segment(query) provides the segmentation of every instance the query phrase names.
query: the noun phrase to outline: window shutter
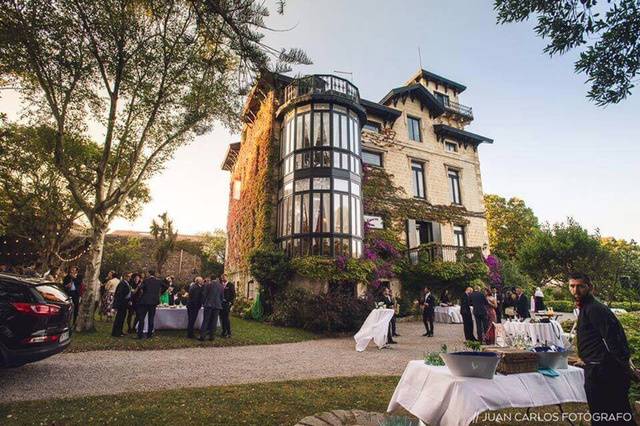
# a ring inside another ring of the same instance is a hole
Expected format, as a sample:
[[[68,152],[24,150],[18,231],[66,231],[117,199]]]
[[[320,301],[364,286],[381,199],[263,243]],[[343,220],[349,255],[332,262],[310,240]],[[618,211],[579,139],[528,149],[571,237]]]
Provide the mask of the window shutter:
[[[407,245],[409,249],[416,248],[418,244],[417,242],[416,233],[416,221],[413,219],[407,219],[406,225],[407,227]]]
[[[436,222],[432,222],[432,226],[434,242],[438,244],[442,244],[442,238],[441,227],[440,223]]]

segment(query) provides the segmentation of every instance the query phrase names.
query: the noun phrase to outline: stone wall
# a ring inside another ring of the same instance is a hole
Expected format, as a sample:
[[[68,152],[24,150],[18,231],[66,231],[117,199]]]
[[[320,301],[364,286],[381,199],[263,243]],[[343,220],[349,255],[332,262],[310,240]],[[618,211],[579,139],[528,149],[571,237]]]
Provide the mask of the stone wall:
[[[186,250],[178,248],[170,254],[168,259],[162,270],[161,276],[166,276],[173,275],[179,285],[188,284],[192,281],[193,277],[199,274],[201,269],[201,260],[198,254],[193,254],[194,250]],[[157,270],[153,254],[154,248],[154,241],[152,237],[143,235],[137,236],[124,236],[108,234],[105,239],[105,249],[107,250],[110,242],[116,241],[125,242],[130,238],[138,238],[140,242],[140,260],[135,262],[130,271],[118,270],[119,273],[130,272],[141,272],[151,268]],[[188,241],[197,244],[198,241],[196,236],[191,239],[182,237],[178,241]],[[106,275],[107,271],[103,268],[102,275]],[[104,252],[103,259],[110,253]]]

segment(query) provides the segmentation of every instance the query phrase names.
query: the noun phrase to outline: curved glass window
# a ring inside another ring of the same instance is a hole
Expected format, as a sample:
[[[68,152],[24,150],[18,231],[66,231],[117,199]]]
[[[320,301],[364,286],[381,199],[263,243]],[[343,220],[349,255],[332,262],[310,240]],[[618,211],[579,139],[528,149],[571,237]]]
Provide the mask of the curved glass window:
[[[354,112],[343,106],[325,103],[305,105],[294,109],[285,116],[280,137],[280,188],[278,192],[277,225],[277,235],[282,248],[292,256],[318,255],[331,256],[341,255],[359,257],[362,253],[362,226],[361,175],[360,126],[358,117]]]

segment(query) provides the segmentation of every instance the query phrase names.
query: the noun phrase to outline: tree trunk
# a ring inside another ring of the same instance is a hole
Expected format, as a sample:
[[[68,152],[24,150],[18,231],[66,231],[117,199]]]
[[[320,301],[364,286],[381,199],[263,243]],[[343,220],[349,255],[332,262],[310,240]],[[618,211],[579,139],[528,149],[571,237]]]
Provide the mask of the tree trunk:
[[[95,330],[94,319],[94,313],[96,302],[99,302],[99,293],[100,283],[99,276],[103,252],[105,235],[106,235],[106,226],[94,227],[91,238],[91,246],[89,252],[89,261],[86,267],[84,277],[85,289],[81,299],[80,307],[76,324],[76,331],[80,332],[85,331],[91,331]]]

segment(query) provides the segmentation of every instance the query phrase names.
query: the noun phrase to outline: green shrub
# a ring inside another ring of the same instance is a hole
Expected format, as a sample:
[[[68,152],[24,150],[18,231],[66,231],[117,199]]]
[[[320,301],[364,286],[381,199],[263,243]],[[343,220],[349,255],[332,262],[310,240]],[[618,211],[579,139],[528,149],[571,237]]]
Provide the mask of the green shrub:
[[[618,316],[618,317],[624,329],[631,352],[631,358],[637,368],[640,364],[640,314],[636,312]],[[635,401],[640,399],[640,384],[632,382],[632,385],[630,393],[630,399],[632,403]]]
[[[571,300],[546,300],[544,304],[548,307],[553,307],[554,311],[559,312],[572,312],[575,308],[575,302]],[[609,306],[612,308],[624,309],[630,312],[640,311],[640,303],[630,302],[612,302]]]
[[[277,325],[302,328],[316,333],[327,332],[353,332],[359,329],[371,310],[372,302],[368,299],[357,298],[346,294],[324,294],[316,295],[302,289],[286,289],[275,302],[274,311],[271,317],[272,322]]]
[[[545,305],[547,308],[552,307],[555,312],[559,312],[572,313],[575,308],[575,302],[571,300],[545,300]]]
[[[231,309],[231,314],[238,317],[244,318],[244,314],[246,310],[251,308],[253,301],[243,297],[235,298],[235,301]]]

